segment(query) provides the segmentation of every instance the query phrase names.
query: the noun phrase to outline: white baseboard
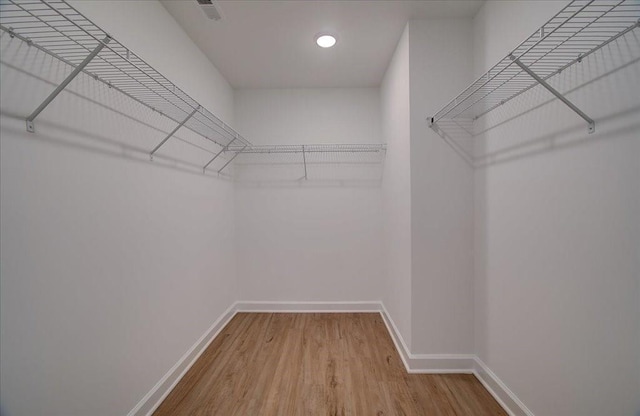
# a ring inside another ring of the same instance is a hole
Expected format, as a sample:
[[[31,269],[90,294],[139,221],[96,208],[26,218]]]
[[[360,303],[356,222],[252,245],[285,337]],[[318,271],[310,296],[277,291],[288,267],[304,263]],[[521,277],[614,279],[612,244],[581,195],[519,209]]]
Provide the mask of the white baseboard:
[[[475,363],[474,370],[474,374],[483,385],[505,410],[511,416],[534,416],[533,412],[527,408],[524,404],[496,375],[479,357],[475,356],[474,359]]]
[[[388,330],[407,372],[415,374],[438,374],[457,373],[474,374],[510,416],[535,416],[517,397],[478,357],[472,354],[412,354],[401,334],[382,302],[372,301],[342,302],[292,302],[264,301],[239,301],[231,305],[213,324],[205,333],[140,401],[128,414],[128,416],[150,416],[157,408],[229,321],[239,312],[293,312],[297,313],[312,312],[318,313],[325,312],[375,312],[380,314]]]
[[[451,373],[460,374],[460,373],[469,374],[473,373],[475,356],[472,354],[412,354],[401,334],[390,315],[382,302],[380,305],[381,309],[380,313],[406,369],[407,373],[418,374],[447,374]]]
[[[381,311],[380,302],[296,302],[242,301],[233,303],[212,325],[202,336],[178,361],[138,403],[128,414],[128,416],[150,416],[173,389],[215,338],[218,334],[238,312],[366,312],[377,312]]]
[[[289,301],[240,301],[235,304],[237,312],[268,312],[272,313],[285,312],[305,313],[324,312],[333,312],[337,313],[346,312],[380,312],[381,308],[381,302],[375,301],[357,301],[353,302],[331,301],[326,302],[310,301],[293,302]]]
[[[173,389],[218,334],[236,314],[235,302],[225,311],[199,339],[137,404],[128,414],[128,416],[150,416]]]
[[[409,349],[396,325],[383,304],[381,302],[381,314],[389,332],[408,373],[423,374],[472,373],[504,409],[511,416],[534,416],[533,412],[527,408],[524,404],[489,368],[480,358],[473,354],[412,354]]]
[[[409,373],[418,374],[473,374],[473,368],[474,356],[469,354],[421,354],[410,357],[410,366]]]

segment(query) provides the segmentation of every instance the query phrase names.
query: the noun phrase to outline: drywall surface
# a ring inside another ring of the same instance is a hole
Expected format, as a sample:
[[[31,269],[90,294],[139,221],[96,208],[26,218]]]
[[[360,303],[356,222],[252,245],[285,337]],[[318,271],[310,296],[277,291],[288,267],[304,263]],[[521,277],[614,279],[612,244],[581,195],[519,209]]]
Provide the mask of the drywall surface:
[[[409,29],[407,25],[397,46],[380,88],[383,139],[387,144],[387,151],[382,188],[384,223],[384,234],[386,270],[385,291],[382,299],[406,344],[411,348],[411,191],[410,152],[411,148],[410,137],[410,79],[409,56]]]
[[[11,416],[29,415],[123,415],[128,413],[215,321],[237,296],[235,284],[233,184],[195,172],[190,164],[166,159],[171,154],[198,164],[203,156],[176,138],[151,165],[147,152],[176,125],[150,110],[136,104],[89,77],[81,74],[36,120],[36,135],[25,132],[24,117],[55,87],[45,80],[59,81],[71,70],[58,62],[8,36],[2,36],[1,98],[0,297],[0,353],[3,414]],[[219,111],[228,122],[233,114],[231,90],[158,2],[74,2],[82,12],[105,28],[212,110]],[[179,132],[180,139],[194,139],[186,133]],[[17,60],[23,72],[11,67]]]
[[[72,5],[142,58],[171,81],[179,83],[179,87],[227,124],[233,125],[233,89],[217,69],[191,40],[174,19],[164,8],[162,4],[145,5],[144,2],[128,2],[123,14],[121,2],[112,0],[108,1],[88,2],[80,0],[72,0]]]
[[[637,58],[639,47],[637,31],[624,37],[551,79],[552,84],[595,120],[597,132],[589,136],[585,122],[539,87],[500,108],[483,121],[487,134],[477,137],[475,187],[475,338],[477,354],[536,416],[636,415],[640,410],[640,335],[638,326],[640,263],[640,140],[640,68]],[[487,1],[474,20],[474,35],[485,47],[475,47],[475,75],[479,75],[564,6],[562,2],[515,2]]]
[[[413,20],[409,22],[411,83],[411,161],[412,313],[412,353],[427,354],[450,353],[471,353],[473,349],[473,263],[472,259],[473,231],[473,170],[452,148],[427,126],[426,119],[471,81],[472,52],[470,19],[439,19],[435,20]]]
[[[379,173],[367,181],[351,177],[348,172],[341,180],[330,176],[339,170],[340,165],[315,165],[308,159],[308,180],[303,180],[304,170],[301,153],[278,161],[290,175],[267,177],[268,166],[259,165],[259,171],[263,176],[245,180],[251,166],[241,165],[248,160],[243,154],[235,162],[239,173],[236,190],[236,204],[237,262],[241,300],[256,301],[369,301],[381,299],[384,268],[381,194]],[[381,143],[378,88],[359,88],[355,89],[243,89],[235,91],[237,130],[255,144]],[[266,156],[258,162],[273,163]]]
[[[237,130],[254,144],[312,144],[335,143],[382,143],[380,129],[378,88],[297,88],[295,89],[235,89],[235,106],[238,124]]]

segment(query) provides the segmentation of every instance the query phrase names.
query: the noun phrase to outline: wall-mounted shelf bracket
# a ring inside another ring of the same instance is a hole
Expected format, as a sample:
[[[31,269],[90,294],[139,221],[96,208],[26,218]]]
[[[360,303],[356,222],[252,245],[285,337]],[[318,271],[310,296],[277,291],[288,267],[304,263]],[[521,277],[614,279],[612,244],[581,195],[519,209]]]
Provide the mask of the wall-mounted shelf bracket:
[[[199,104],[193,111],[168,134],[150,153],[150,159],[153,160],[153,156],[161,146],[165,143],[192,117],[199,111],[200,107]]]
[[[304,169],[304,179],[307,180],[307,171],[306,158],[305,147],[306,146],[302,145],[302,150]]]
[[[56,97],[89,63],[104,47],[111,39],[111,38],[108,34],[97,46],[64,80],[26,119],[26,128],[28,132],[33,133],[35,132],[34,120]],[[13,31],[10,31],[9,34],[14,36]]]
[[[245,145],[237,152],[236,152],[234,156],[229,159],[218,171],[218,174],[220,174],[226,167],[227,166],[241,153],[246,149],[247,145]]]
[[[581,117],[588,123],[588,133],[590,134],[595,131],[595,124],[594,120],[587,115],[576,106],[559,92],[550,85],[543,79],[533,72],[530,68],[525,65],[517,58],[511,53],[510,59],[524,71],[550,92]]]
[[[435,117],[428,117],[427,120],[428,127],[438,134],[439,136],[444,137],[444,133],[440,128],[435,120]]]
[[[537,99],[527,92],[541,85],[588,123],[588,133],[595,132],[595,121],[551,85],[555,85],[554,80],[561,81],[558,75],[575,65],[579,65],[596,52],[601,51],[598,58],[591,58],[588,67],[581,70],[581,76],[568,79],[568,75],[563,76],[573,91],[586,85],[591,74],[601,70],[600,61],[608,62],[620,68],[638,60],[637,31],[640,26],[640,0],[573,0],[485,73],[479,77],[428,119],[428,126],[442,137],[447,137],[453,141],[481,137],[487,132],[513,119],[513,111],[505,111],[476,124],[484,116],[523,94],[527,95],[513,110],[522,115],[529,111],[524,108]]]
[[[213,162],[224,152],[225,152],[232,143],[235,142],[238,137],[239,136],[236,136],[215,155],[203,168],[203,172],[204,174],[206,170],[209,165]]]

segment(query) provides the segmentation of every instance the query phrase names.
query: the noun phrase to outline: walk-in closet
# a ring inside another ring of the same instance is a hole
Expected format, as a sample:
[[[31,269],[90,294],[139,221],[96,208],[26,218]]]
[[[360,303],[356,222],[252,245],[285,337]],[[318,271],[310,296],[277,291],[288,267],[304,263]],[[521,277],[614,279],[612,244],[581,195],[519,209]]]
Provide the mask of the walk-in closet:
[[[120,416],[183,415],[640,416],[640,0],[0,0],[0,416]]]

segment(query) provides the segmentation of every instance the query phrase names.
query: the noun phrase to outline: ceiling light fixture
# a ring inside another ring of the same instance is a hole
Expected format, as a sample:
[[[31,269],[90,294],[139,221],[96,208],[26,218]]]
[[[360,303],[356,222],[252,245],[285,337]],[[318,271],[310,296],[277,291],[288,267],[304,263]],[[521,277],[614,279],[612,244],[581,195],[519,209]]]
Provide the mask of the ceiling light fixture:
[[[335,45],[336,43],[336,39],[334,36],[327,34],[320,34],[316,36],[316,41],[317,45],[323,48],[329,48]]]

